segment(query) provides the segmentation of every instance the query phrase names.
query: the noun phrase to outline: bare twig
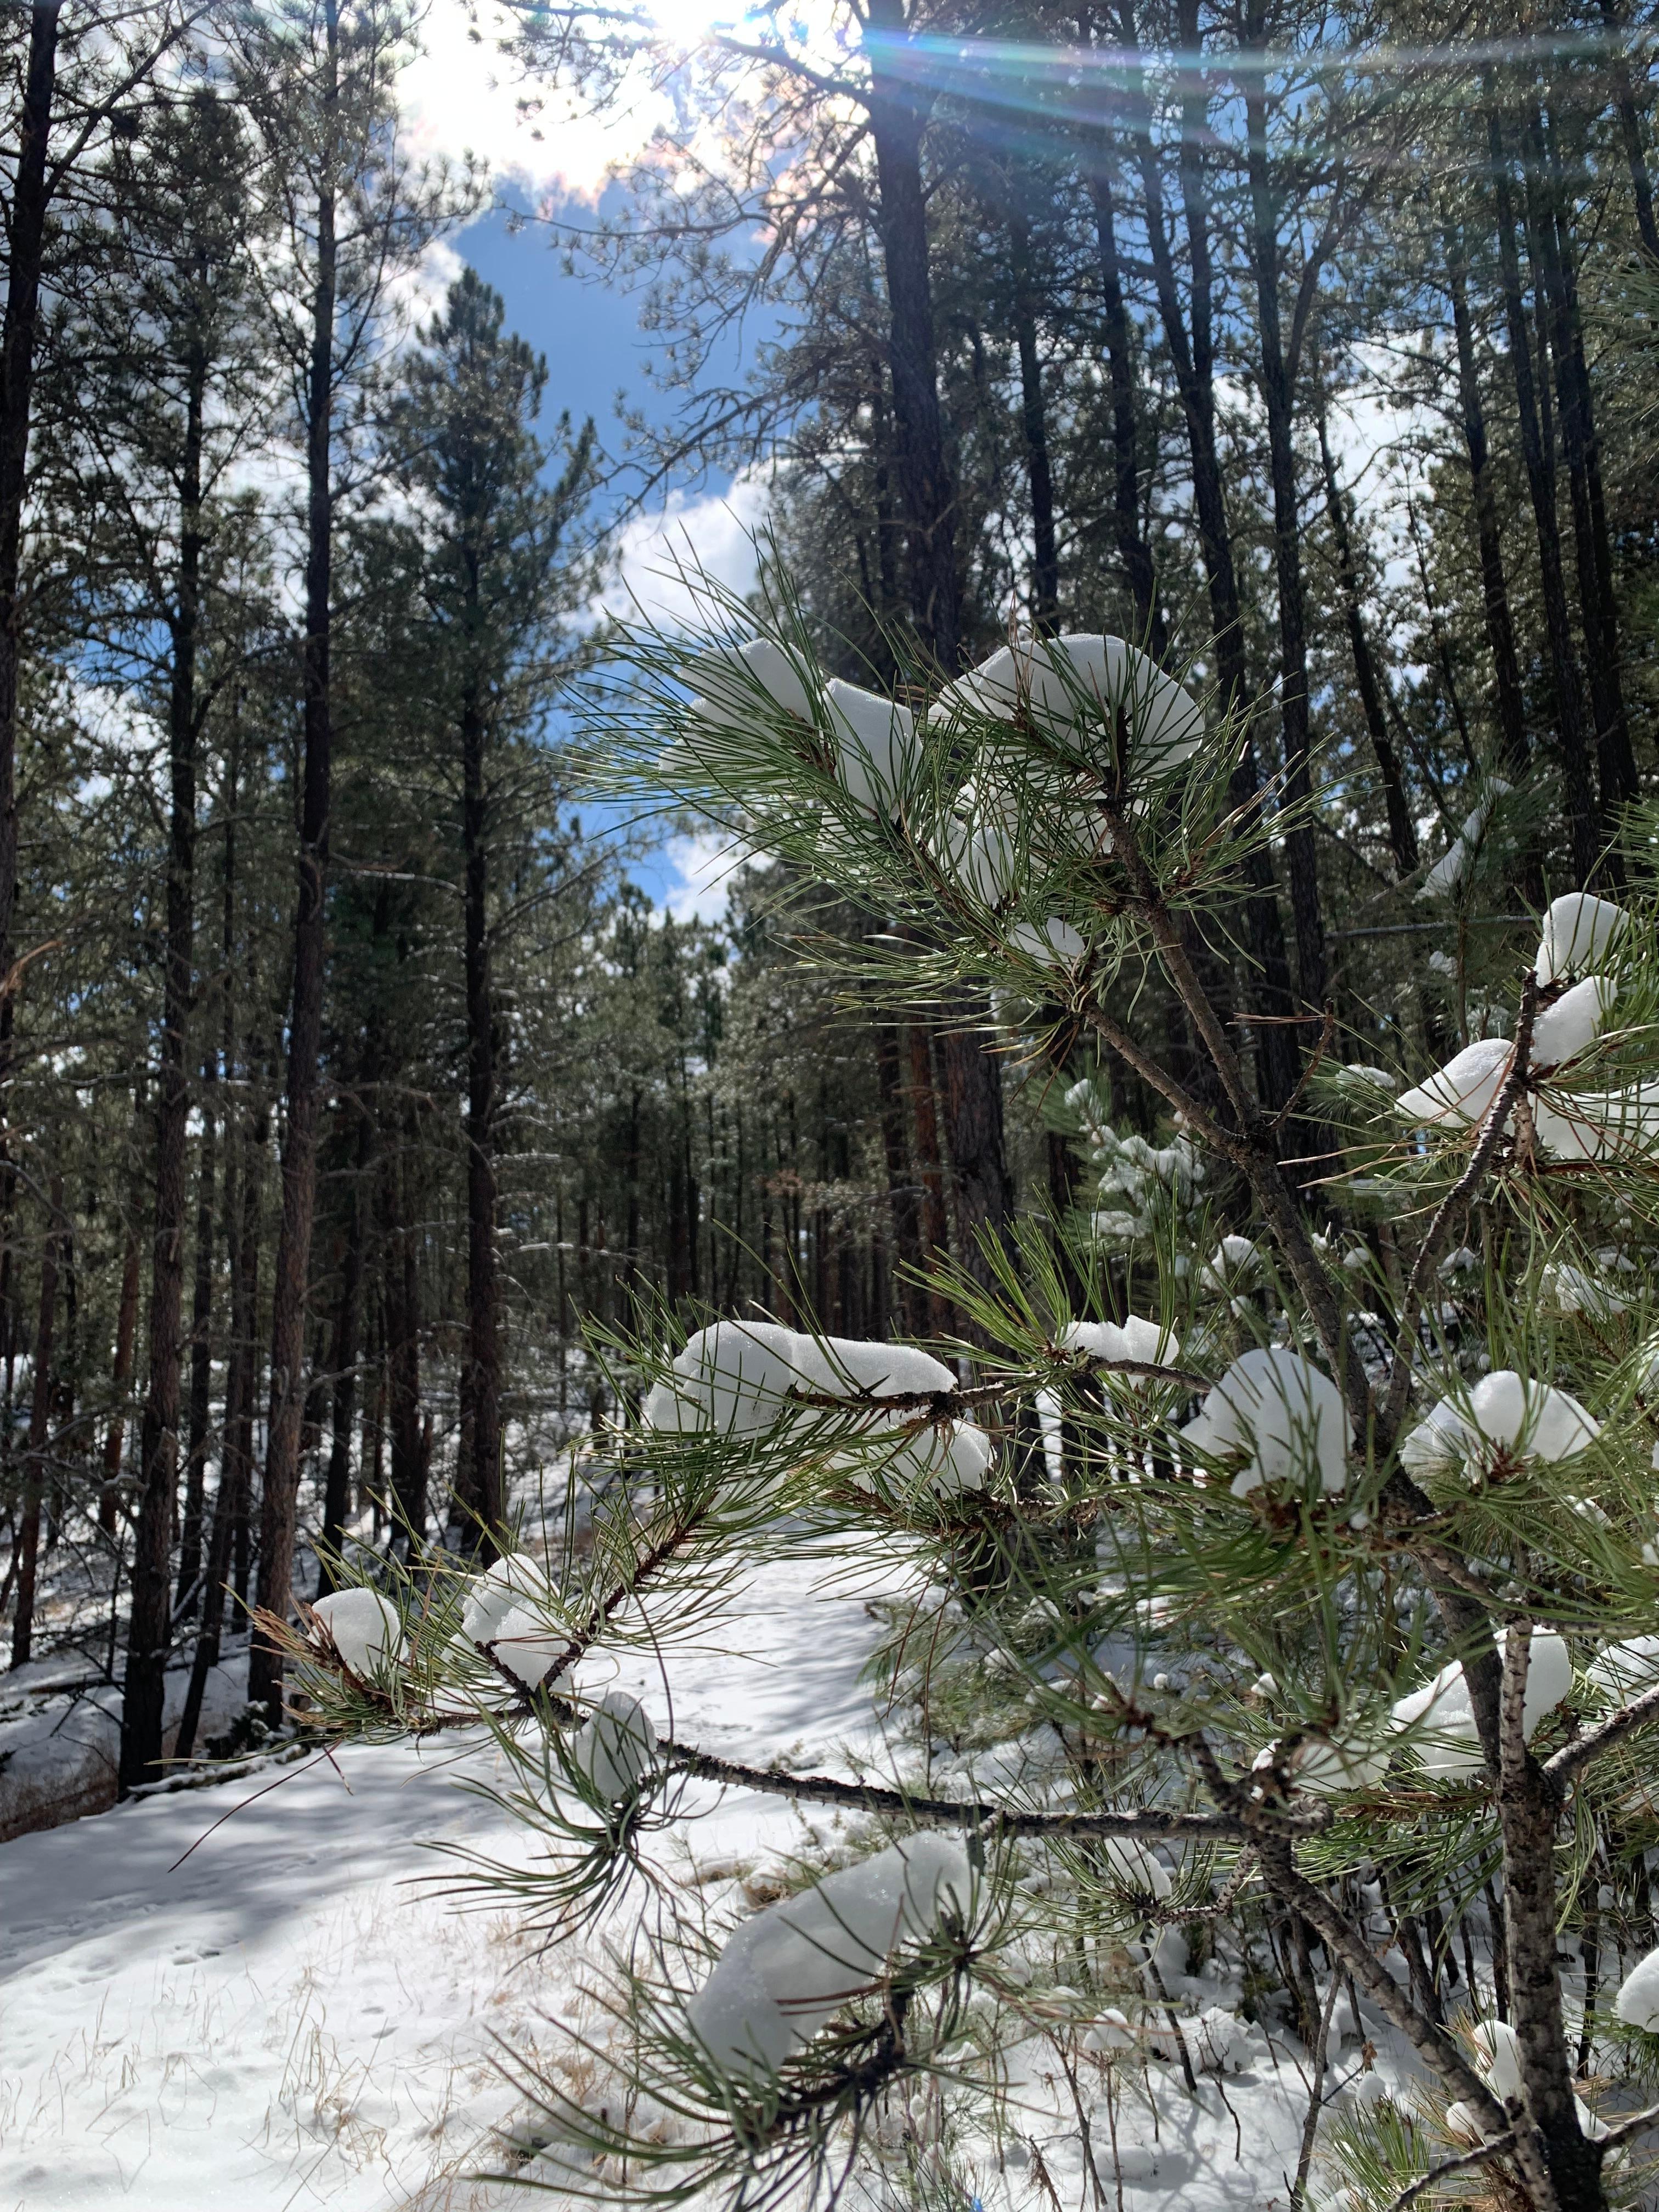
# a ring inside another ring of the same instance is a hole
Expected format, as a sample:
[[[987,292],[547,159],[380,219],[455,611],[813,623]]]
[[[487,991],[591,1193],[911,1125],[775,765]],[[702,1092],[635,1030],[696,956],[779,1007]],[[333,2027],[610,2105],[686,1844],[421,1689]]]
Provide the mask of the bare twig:
[[[1291,2196],[1293,2212],[1304,2206],[1320,2115],[1324,2100],[1323,2086],[1327,2069],[1329,2034],[1336,2002],[1341,1989],[1341,1978],[1333,1971],[1319,2025],[1312,2060],[1313,2078],[1302,2136],[1297,2173]]]

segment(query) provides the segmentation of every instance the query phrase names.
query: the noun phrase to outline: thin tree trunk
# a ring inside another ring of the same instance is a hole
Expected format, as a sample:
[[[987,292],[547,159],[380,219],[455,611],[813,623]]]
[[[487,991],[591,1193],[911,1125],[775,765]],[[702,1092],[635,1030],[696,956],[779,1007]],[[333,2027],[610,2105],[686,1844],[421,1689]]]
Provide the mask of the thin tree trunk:
[[[489,732],[477,678],[469,683],[462,714],[465,974],[468,1045],[468,1109],[465,1132],[468,1210],[468,1306],[467,1395],[471,1422],[469,1504],[477,1517],[478,1554],[486,1563],[496,1555],[505,1522],[496,1220],[496,1021],[490,970],[486,757]],[[476,560],[469,548],[469,610],[477,626],[478,617]]]
[[[1449,292],[1452,306],[1458,365],[1460,401],[1468,460],[1482,577],[1484,615],[1494,672],[1501,755],[1507,773],[1518,779],[1526,774],[1530,751],[1511,609],[1505,574],[1474,344],[1473,325],[1468,305],[1467,256],[1460,227],[1449,225],[1445,235]]]
[[[233,1345],[236,1362],[232,1413],[228,1414],[225,1457],[234,1476],[233,1511],[233,1553],[235,1597],[245,1603],[250,1585],[252,1487],[254,1464],[254,1412],[258,1381],[258,1312],[264,1158],[269,1135],[269,1110],[264,1105],[249,1121],[242,1176],[241,1210],[234,1263]],[[251,1073],[258,1057],[251,1042],[247,1059]]]
[[[942,1265],[950,1259],[948,1220],[939,1125],[932,1038],[928,1027],[918,1023],[908,1027],[909,1094],[915,1157],[921,1193],[921,1237],[924,1264]],[[933,1335],[943,1335],[949,1326],[948,1305],[936,1290],[928,1293],[928,1324]]]
[[[0,333],[0,998],[9,1013],[11,1000],[12,932],[17,878],[15,757],[21,639],[19,589],[25,487],[48,189],[46,167],[61,0],[40,0],[30,10],[30,38],[7,235],[6,299]],[[11,1024],[0,1020],[0,1101],[9,1098]]]
[[[1184,82],[1179,165],[1191,270],[1191,332],[1182,312],[1167,225],[1163,185],[1144,86],[1131,85],[1130,109],[1146,206],[1147,231],[1160,317],[1173,362],[1188,438],[1200,545],[1206,577],[1221,709],[1241,714],[1249,697],[1241,605],[1215,428],[1212,275],[1209,198],[1201,153],[1208,126],[1201,76],[1194,67]],[[1261,1017],[1254,1039],[1261,1097],[1271,1109],[1283,1108],[1296,1088],[1299,1060],[1287,954],[1269,855],[1254,842],[1245,860],[1247,943],[1254,972],[1254,994]],[[1230,795],[1236,811],[1249,817],[1260,806],[1261,787],[1253,737],[1247,723],[1240,734]],[[1196,55],[1199,33],[1196,0],[1180,0],[1177,34],[1184,51]],[[1133,0],[1118,0],[1121,40],[1132,51],[1136,39]]]
[[[1302,994],[1310,1007],[1323,1008],[1328,994],[1328,957],[1312,819],[1311,744],[1307,675],[1307,623],[1292,421],[1296,365],[1285,349],[1282,328],[1279,276],[1278,206],[1268,162],[1265,70],[1246,69],[1247,164],[1251,216],[1250,246],[1255,284],[1261,385],[1267,422],[1280,653],[1280,707],[1285,769],[1285,800],[1293,817],[1284,836]],[[1248,0],[1245,27],[1246,46],[1265,55],[1265,0]]]
[[[1620,672],[1620,647],[1613,574],[1590,386],[1584,355],[1565,188],[1553,137],[1535,109],[1530,118],[1526,140],[1529,235],[1537,240],[1542,299],[1547,304],[1563,449],[1567,465],[1582,623],[1596,737],[1602,809],[1607,813],[1637,795],[1638,781]]]
[[[926,195],[920,153],[932,95],[918,89],[918,78],[887,58],[908,38],[902,0],[872,0],[867,20],[873,33],[869,113],[877,166],[879,205],[877,221],[883,249],[890,322],[889,344],[897,465],[908,545],[910,593],[919,637],[944,673],[954,675],[960,641],[961,594],[955,544],[955,495],[947,463],[937,383]]]
[[[905,1326],[912,1334],[924,1334],[928,1323],[927,1291],[913,1278],[922,1264],[920,1195],[907,1142],[897,1030],[890,1023],[878,1020],[873,1028],[880,1119],[895,1255],[907,1275],[896,1304],[901,1305]]]
[[[1398,876],[1404,879],[1415,871],[1419,860],[1417,839],[1401,764],[1389,732],[1380,675],[1376,666],[1364,620],[1362,595],[1347,515],[1329,447],[1322,390],[1315,380],[1318,394],[1316,423],[1328,512],[1337,561],[1339,581],[1362,709],[1382,779],[1390,844]]]
[[[207,1680],[219,1661],[226,1583],[230,1564],[236,1492],[228,1451],[222,1449],[220,1475],[209,1539],[201,1622],[173,1758],[179,1762],[189,1759],[194,1749]]]
[[[370,1368],[374,1384],[365,1405],[360,1452],[358,1504],[360,1512],[366,1492],[371,1502],[375,1534],[378,1539],[384,1501],[388,1379],[383,1310],[372,1307]]]
[[[26,1448],[22,1503],[16,1547],[18,1564],[11,1659],[13,1669],[27,1663],[32,1655],[43,1490],[50,1426],[52,1378],[59,1244],[63,1233],[63,1179],[54,1171],[49,1188],[49,1224],[42,1250],[39,1311],[33,1358],[30,1419]]]
[[[319,1559],[319,1595],[335,1587],[331,1557],[339,1549],[350,1504],[350,1455],[358,1374],[358,1337],[374,1133],[372,1117],[361,1111],[351,1220],[343,1261],[341,1289],[331,1360],[333,1376],[330,1454],[326,1474]]]
[[[406,1160],[392,1165],[389,1178],[384,1295],[390,1393],[391,1489],[396,1517],[413,1546],[425,1541],[427,1510],[422,1440],[419,1363],[419,1278],[413,1237],[407,1218]]]
[[[119,1483],[126,1426],[127,1397],[131,1380],[141,1274],[141,1247],[136,1227],[129,1225],[125,1249],[112,1383],[113,1407],[104,1441],[102,1474],[98,1508],[98,1525],[105,1534],[113,1534],[117,1528]]]
[[[1554,460],[1540,418],[1540,392],[1534,379],[1530,334],[1522,296],[1508,161],[1499,118],[1493,109],[1486,118],[1510,358],[1522,447],[1539,545],[1540,586],[1546,617],[1546,633],[1563,763],[1564,789],[1576,881],[1582,888],[1595,874],[1599,843],[1596,809],[1583,725],[1581,682],[1569,624],[1555,501]]]
[[[1022,212],[1010,218],[1014,301],[1014,326],[1021,381],[1022,421],[1025,445],[1033,529],[1032,617],[1037,635],[1055,635],[1059,628],[1059,569],[1051,463],[1037,337],[1037,311],[1030,222]]]
[[[990,1042],[980,1000],[964,994],[952,1010],[954,1019],[940,1030],[939,1045],[949,1155],[963,1264],[975,1281],[988,1288],[994,1280],[988,1248],[1000,1239],[1013,1217],[1013,1188],[1007,1164],[1000,1070],[992,1062],[993,1081],[985,1080]]]
[[[201,457],[208,367],[206,349],[198,336],[187,356],[179,573],[173,624],[170,712],[170,830],[151,1289],[149,1333],[149,1382],[141,1431],[140,1486],[131,1571],[128,1652],[123,1696],[119,1785],[122,1794],[161,1775],[166,1657],[171,1641],[171,1552],[177,1496],[185,1237],[188,1194],[188,1037],[193,979],[193,893],[197,789],[196,674],[202,546]]]
[[[955,490],[947,461],[937,381],[927,204],[920,152],[932,95],[918,91],[917,80],[887,58],[908,36],[902,0],[872,0],[868,20],[873,33],[869,113],[878,172],[879,228],[887,289],[896,459],[907,538],[912,608],[921,643],[945,676],[955,675],[961,644],[961,587],[955,544]],[[1012,1187],[1004,1141],[1000,1066],[977,1028],[940,1036],[941,1055],[947,1066],[946,1109],[953,1158],[967,1164],[963,1189],[967,1219],[1000,1235],[1011,1215]],[[964,1249],[968,1265],[983,1265],[976,1242]]]
[[[329,832],[331,736],[330,672],[332,509],[331,419],[336,289],[336,209],[331,170],[326,167],[317,198],[316,274],[307,407],[308,520],[304,663],[304,763],[292,1006],[288,1061],[281,1218],[273,1287],[270,1394],[262,1511],[258,1594],[259,1605],[281,1620],[289,1613],[303,1406],[304,1326],[315,1198],[319,1053],[325,963],[325,889]],[[279,1647],[256,1634],[250,1646],[249,1699],[264,1705],[273,1727],[282,1719],[283,1661]],[[329,162],[338,97],[337,0],[324,0],[328,53],[323,125]]]
[[[201,1571],[206,1454],[210,1416],[216,1146],[210,1097],[204,1103],[195,1239],[195,1265],[191,1332],[191,1376],[188,1404],[185,1464],[185,1504],[181,1533],[179,1585],[181,1603],[194,1613]],[[204,1086],[212,1083],[216,1067],[213,1054],[208,1054],[204,1068]]]
[[[1168,649],[1167,627],[1157,585],[1154,559],[1140,526],[1139,435],[1135,391],[1136,348],[1125,301],[1109,152],[1103,141],[1091,155],[1089,173],[1103,291],[1103,319],[1113,406],[1114,483],[1113,524],[1118,552],[1134,608],[1138,637],[1160,661]]]
[[[1609,58],[1613,103],[1631,180],[1639,234],[1649,258],[1659,265],[1659,225],[1656,225],[1653,196],[1647,170],[1641,130],[1623,44],[1623,27],[1615,0],[1600,0],[1602,17],[1615,43]]]

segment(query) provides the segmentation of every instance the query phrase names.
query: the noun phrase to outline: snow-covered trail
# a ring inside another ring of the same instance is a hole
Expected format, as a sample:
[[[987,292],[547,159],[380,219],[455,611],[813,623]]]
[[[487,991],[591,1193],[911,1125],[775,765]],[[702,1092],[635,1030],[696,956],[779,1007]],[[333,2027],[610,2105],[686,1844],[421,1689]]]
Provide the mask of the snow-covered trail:
[[[489,1745],[441,1740],[426,1747],[360,1747],[218,1788],[161,1796],[0,1847],[0,2210],[125,2206],[144,2212],[288,2212],[314,2204],[366,2212],[502,2202],[467,2185],[485,2130],[511,2114],[514,2099],[490,2064],[493,2033],[550,2048],[576,1960],[557,1951],[525,1963],[510,1912],[460,1912],[422,1881],[442,1871],[422,1842],[440,1836],[521,1861],[526,1840],[496,1808],[454,1786],[491,1770]],[[840,1741],[872,1745],[877,1722],[857,1675],[878,1633],[860,1594],[823,1585],[800,1562],[767,1566],[738,1592],[716,1649],[670,1656],[675,1732],[732,1754],[832,1762]],[[794,1815],[774,1800],[734,1792],[696,1829],[697,1858],[788,1845]],[[613,1678],[666,1721],[661,1674],[631,1663]],[[276,1783],[209,1834],[223,1813]]]

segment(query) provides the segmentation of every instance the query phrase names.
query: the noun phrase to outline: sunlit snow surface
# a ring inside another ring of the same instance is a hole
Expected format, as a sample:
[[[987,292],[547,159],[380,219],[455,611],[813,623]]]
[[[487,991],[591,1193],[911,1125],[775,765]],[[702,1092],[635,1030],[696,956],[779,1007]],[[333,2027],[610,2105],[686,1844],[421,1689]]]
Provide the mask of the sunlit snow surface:
[[[548,2059],[571,2050],[568,2022],[584,2018],[577,1984],[592,1954],[572,1946],[529,1956],[509,1910],[461,1912],[421,1882],[441,1869],[420,1839],[444,1835],[519,1860],[528,1847],[504,1816],[453,1785],[490,1768],[488,1751],[442,1740],[424,1747],[356,1748],[214,1789],[164,1796],[0,1848],[0,2208],[131,2208],[131,2212],[302,2212],[307,2206],[434,2212],[556,2201],[545,2193],[471,2180],[497,2157],[489,2131],[524,2116],[525,2104],[493,2067],[494,2038]],[[882,1759],[880,1721],[857,1676],[879,1632],[864,1604],[879,1577],[828,1588],[801,1565],[769,1568],[738,1596],[721,1650],[671,1661],[675,1733],[732,1755],[846,1771],[842,1747]],[[1126,2209],[1282,2206],[1295,2167],[1307,2093],[1294,2051],[1276,2031],[1221,2087],[1207,2075],[1191,2104],[1175,2066],[1154,2062],[1115,2099]],[[805,1847],[800,1816],[775,1800],[704,1793],[712,1811],[657,1854],[720,1909],[733,1894],[708,1871]],[[1006,2140],[1029,2138],[1063,2207],[1097,2204],[1067,2091],[1036,2060],[1016,2076]],[[987,2212],[1051,2204],[1028,2149],[969,2138],[958,2165]],[[635,1665],[602,1681],[640,1693],[665,1725],[662,1679]],[[1095,2102],[1096,2154],[1115,2203],[1104,2102]],[[1352,2040],[1327,2079],[1331,2088],[1359,2067]],[[274,1787],[209,1834],[213,1822],[270,1781]],[[1390,2081],[1389,2039],[1368,2018]],[[1149,2086],[1158,2102],[1157,2140],[1143,2094]],[[1182,2009],[1212,2001],[1194,1986]]]

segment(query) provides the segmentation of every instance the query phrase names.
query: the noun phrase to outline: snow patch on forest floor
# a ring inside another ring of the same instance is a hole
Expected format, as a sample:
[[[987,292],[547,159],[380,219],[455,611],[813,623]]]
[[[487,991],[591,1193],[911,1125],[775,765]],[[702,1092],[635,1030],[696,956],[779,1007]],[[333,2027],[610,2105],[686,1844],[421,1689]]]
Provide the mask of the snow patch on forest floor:
[[[318,2205],[354,2212],[464,2212],[551,2201],[514,2185],[476,2182],[526,2106],[495,2064],[501,2045],[549,2067],[580,2068],[571,2028],[593,2019],[581,1992],[595,1939],[538,1951],[510,1907],[461,1908],[425,1842],[441,1838],[521,1867],[538,1845],[494,1805],[457,1784],[492,1778],[493,1747],[475,1738],[344,1750],[258,1769],[225,1788],[156,1796],[0,1848],[0,2001],[6,2055],[0,2101],[0,2209],[125,2206],[135,2212],[295,2212]],[[1003,2136],[959,2139],[955,2169],[986,2212],[1023,2212],[1034,2205],[1235,2211],[1287,2203],[1307,2099],[1293,2045],[1257,2036],[1246,2069],[1187,2098],[1176,2066],[1137,2063],[1108,2109],[1094,2085],[1093,2149],[1104,2193],[1089,2172],[1071,2094],[1035,2054],[1013,2080]],[[732,1756],[848,1771],[849,1760],[890,1763],[861,1668],[880,1632],[865,1602],[893,1577],[826,1583],[799,1561],[760,1570],[733,1597],[723,1647],[669,1656],[676,1733]],[[706,1790],[686,1800],[696,1815],[657,1856],[714,1911],[732,1900],[733,1871],[811,1846],[801,1814],[770,1797]],[[665,1721],[662,1678],[632,1662],[605,1680],[641,1695]],[[1389,2039],[1370,2022],[1385,2079],[1394,2080]],[[1122,2187],[1110,2165],[1115,2128]]]
[[[513,1912],[459,1909],[424,1839],[445,1838],[523,1864],[535,1846],[497,1808],[456,1785],[493,1776],[491,1747],[444,1740],[426,1746],[354,1747],[228,1784],[149,1798],[0,1848],[0,2010],[6,2022],[0,2103],[0,2207],[132,2207],[135,2212],[259,2212],[317,2204],[354,2209],[494,2202],[464,2180],[490,2158],[480,2144],[520,2102],[492,2068],[493,2037],[544,2051],[559,2038],[584,1955],[569,1946],[527,1959]],[[814,1586],[805,1569],[785,1566],[758,1576],[737,1600],[726,1650],[671,1660],[676,1727],[732,1756],[769,1758],[780,1746],[832,1762],[842,1738],[875,1751],[873,1713],[857,1676],[879,1632],[859,1595]],[[695,1834],[697,1862],[752,1857],[799,1838],[794,1814],[773,1800],[703,1791]],[[663,1711],[662,1682],[635,1667],[617,1678]]]

